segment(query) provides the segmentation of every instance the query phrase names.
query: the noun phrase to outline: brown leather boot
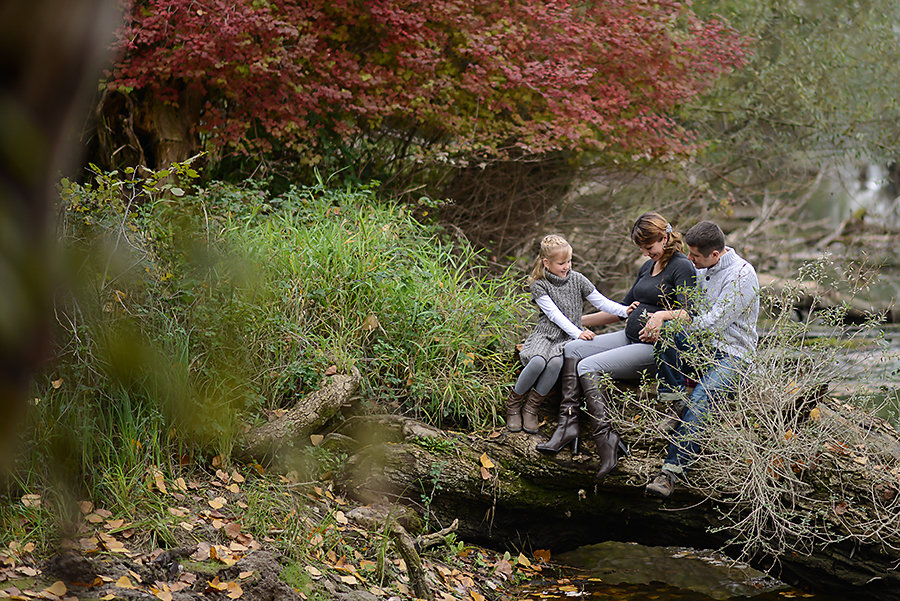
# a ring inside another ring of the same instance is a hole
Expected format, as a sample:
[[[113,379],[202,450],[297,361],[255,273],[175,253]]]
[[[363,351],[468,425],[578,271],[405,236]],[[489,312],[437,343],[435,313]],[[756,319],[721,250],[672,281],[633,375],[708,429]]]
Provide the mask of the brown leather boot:
[[[617,432],[615,432],[607,418],[606,407],[608,396],[595,384],[600,374],[586,374],[580,377],[580,381],[588,413],[591,419],[592,429],[592,436],[596,444],[600,467],[596,476],[599,481],[603,480],[607,474],[616,467],[620,453],[627,455],[629,451]]]
[[[506,426],[509,431],[514,432],[518,432],[522,430],[522,407],[526,394],[520,394],[516,393],[514,388],[511,388],[505,404],[506,408]]]
[[[580,432],[579,415],[578,409],[581,393],[576,367],[578,362],[578,358],[565,358],[560,376],[561,390],[561,397],[559,418],[556,430],[547,442],[536,445],[537,450],[544,453],[554,454],[571,444],[573,454],[578,454]]]
[[[532,389],[529,394],[522,410],[523,428],[525,432],[534,434],[538,432],[540,423],[539,412],[539,408],[548,395],[540,395],[536,390]]]

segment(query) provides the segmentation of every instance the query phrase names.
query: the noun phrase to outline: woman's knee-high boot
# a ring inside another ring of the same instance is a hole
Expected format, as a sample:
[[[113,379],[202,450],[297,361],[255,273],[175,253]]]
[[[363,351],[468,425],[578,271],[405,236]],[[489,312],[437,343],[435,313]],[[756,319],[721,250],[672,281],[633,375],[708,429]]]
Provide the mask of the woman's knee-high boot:
[[[580,379],[587,410],[591,420],[591,432],[597,448],[598,457],[600,461],[600,467],[597,473],[597,479],[602,481],[609,472],[617,466],[619,452],[627,454],[628,450],[617,432],[613,430],[607,416],[606,405],[609,397],[598,386],[596,382],[600,374],[584,374]]]
[[[550,439],[545,443],[539,444],[535,447],[539,451],[552,454],[571,444],[573,454],[578,454],[580,431],[578,407],[581,393],[576,369],[578,358],[564,358],[563,366],[561,372],[561,397],[558,425]]]

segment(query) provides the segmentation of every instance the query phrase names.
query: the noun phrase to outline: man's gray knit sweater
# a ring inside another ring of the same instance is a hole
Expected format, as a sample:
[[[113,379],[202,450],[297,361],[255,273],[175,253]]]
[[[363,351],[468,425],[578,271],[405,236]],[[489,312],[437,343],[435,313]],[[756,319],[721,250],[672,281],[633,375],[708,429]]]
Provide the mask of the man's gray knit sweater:
[[[717,264],[697,271],[697,284],[705,293],[705,306],[696,307],[689,329],[706,331],[712,334],[712,343],[717,350],[749,361],[757,346],[758,334],[756,328],[759,310],[759,285],[757,275],[752,265],[742,258],[731,247],[726,247]]]

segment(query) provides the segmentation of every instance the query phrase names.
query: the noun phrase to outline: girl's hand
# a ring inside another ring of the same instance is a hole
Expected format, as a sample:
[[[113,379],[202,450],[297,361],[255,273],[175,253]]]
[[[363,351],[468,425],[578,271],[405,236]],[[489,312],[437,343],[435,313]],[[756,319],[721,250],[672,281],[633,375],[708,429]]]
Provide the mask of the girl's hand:
[[[626,314],[628,315],[637,308],[640,303],[638,302],[640,301],[633,301],[626,309]]]
[[[585,340],[592,340],[595,336],[594,332],[588,329],[584,329],[579,336],[578,339]]]

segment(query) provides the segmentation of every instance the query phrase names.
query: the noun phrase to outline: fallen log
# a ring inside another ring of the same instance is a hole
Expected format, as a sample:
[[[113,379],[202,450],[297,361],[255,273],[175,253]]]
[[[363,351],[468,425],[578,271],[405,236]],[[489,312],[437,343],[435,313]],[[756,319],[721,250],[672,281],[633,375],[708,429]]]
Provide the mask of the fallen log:
[[[783,278],[767,274],[758,274],[761,292],[781,295],[788,289],[796,291],[795,309],[806,315],[811,311],[826,309],[841,306],[846,307],[846,319],[850,321],[863,322],[874,316],[882,316],[886,323],[897,323],[899,317],[897,308],[892,304],[877,305],[871,301],[830,288],[825,287],[813,281],[801,281]]]
[[[588,450],[577,456],[565,450],[550,458],[534,450],[553,429],[545,423],[543,435],[502,432],[471,434],[443,431],[400,416],[383,415],[349,419],[333,435],[356,448],[339,477],[348,494],[364,502],[397,502],[415,505],[430,512],[430,519],[440,527],[458,519],[460,538],[487,546],[521,548],[548,548],[556,552],[607,540],[629,541],[652,545],[675,545],[721,549],[736,557],[742,549],[728,543],[732,535],[719,510],[729,501],[682,485],[667,502],[644,496],[643,487],[661,466],[665,445],[662,439],[635,448],[599,486],[593,478],[599,464]],[[805,553],[786,553],[778,557],[756,556],[750,560],[755,566],[793,584],[804,584],[815,590],[852,590],[868,599],[900,600],[900,535],[895,527],[887,536],[889,544],[867,544],[851,538]],[[839,482],[841,499],[864,498],[865,466],[853,464]],[[843,516],[827,516],[838,527],[853,528],[851,512]],[[891,510],[900,515],[896,499],[884,498]]]
[[[294,448],[306,446],[310,443],[310,435],[321,429],[326,423],[334,417],[342,406],[347,405],[358,389],[361,377],[359,371],[354,368],[349,374],[337,373],[326,377],[322,388],[304,397],[282,415],[270,421],[250,429],[238,440],[234,454],[236,458],[266,464],[276,460],[279,455]]]

